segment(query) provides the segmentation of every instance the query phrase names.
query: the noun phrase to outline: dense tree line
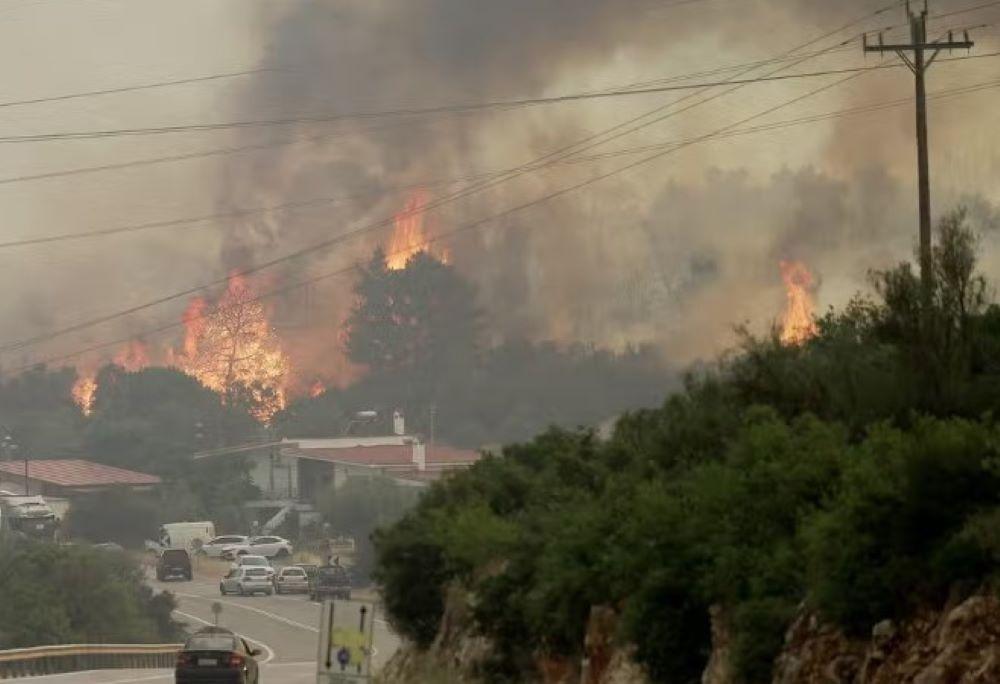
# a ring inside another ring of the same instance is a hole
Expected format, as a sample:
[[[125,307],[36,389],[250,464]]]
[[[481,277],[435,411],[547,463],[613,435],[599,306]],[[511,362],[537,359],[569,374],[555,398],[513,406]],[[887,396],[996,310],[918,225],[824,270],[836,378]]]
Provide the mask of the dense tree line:
[[[378,577],[393,624],[418,644],[428,645],[437,631],[447,590],[456,584],[471,592],[475,625],[494,642],[496,658],[481,672],[487,681],[512,682],[530,679],[539,655],[579,660],[591,606],[612,606],[620,615],[619,641],[632,644],[655,682],[697,683],[711,648],[710,615],[714,611],[732,631],[731,663],[742,683],[766,682],[790,621],[802,603],[851,634],[866,634],[879,619],[904,617],[915,608],[975,589],[993,576],[1000,556],[996,525],[1000,517],[1000,395],[1000,307],[988,303],[986,281],[975,272],[975,242],[958,211],[938,226],[933,293],[925,307],[918,280],[907,264],[871,275],[877,299],[861,297],[821,318],[817,337],[797,347],[746,335],[739,353],[692,378],[658,409],[633,412],[619,421],[611,439],[602,442],[592,431],[551,430],[432,487],[412,513],[376,535]]]
[[[0,649],[52,644],[95,643],[174,643],[181,631],[170,615],[176,606],[173,596],[168,593],[155,594],[144,582],[143,572],[135,561],[123,553],[86,547],[33,543],[0,537]]]

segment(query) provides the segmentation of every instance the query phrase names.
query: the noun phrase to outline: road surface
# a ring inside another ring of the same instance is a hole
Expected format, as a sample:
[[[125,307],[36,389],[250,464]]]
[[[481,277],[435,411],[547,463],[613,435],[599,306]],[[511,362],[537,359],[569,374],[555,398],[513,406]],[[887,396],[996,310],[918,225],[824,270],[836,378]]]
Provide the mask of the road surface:
[[[214,622],[211,605],[217,601],[224,607],[218,623],[238,632],[264,651],[260,657],[262,684],[314,684],[316,673],[316,656],[318,648],[318,629],[321,607],[301,595],[258,597],[221,596],[218,587],[218,569],[214,565],[203,569],[192,582],[149,582],[155,589],[172,591],[178,599],[176,618],[194,628]],[[164,684],[173,683],[172,670],[116,670],[52,675],[19,679],[32,684],[129,684],[135,683]],[[375,655],[372,664],[377,672],[398,648],[399,642],[383,619],[376,617],[374,632]]]

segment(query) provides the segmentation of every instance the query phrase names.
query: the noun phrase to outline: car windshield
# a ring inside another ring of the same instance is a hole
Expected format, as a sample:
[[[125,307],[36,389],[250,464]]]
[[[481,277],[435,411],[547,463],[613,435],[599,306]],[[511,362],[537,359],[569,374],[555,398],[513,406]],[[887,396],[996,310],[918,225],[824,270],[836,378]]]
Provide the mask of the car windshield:
[[[172,561],[184,561],[188,559],[187,553],[183,550],[166,550],[162,556],[163,560]]]
[[[236,649],[236,642],[234,637],[223,634],[211,634],[207,635],[196,635],[189,638],[185,645],[185,650],[192,651],[200,651],[204,650],[217,651],[232,651]]]
[[[266,576],[267,572],[265,568],[251,568],[246,571],[246,575],[251,577],[262,576]]]
[[[302,569],[298,568],[288,568],[282,571],[282,576],[296,576],[300,577],[305,575],[305,573]]]

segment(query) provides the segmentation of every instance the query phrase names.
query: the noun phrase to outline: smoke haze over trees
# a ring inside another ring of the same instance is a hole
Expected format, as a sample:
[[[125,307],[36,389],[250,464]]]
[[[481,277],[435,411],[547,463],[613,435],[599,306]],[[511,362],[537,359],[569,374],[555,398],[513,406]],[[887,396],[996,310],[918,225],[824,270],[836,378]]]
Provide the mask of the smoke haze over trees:
[[[612,348],[651,344],[673,364],[708,358],[733,343],[731,324],[749,319],[763,331],[783,304],[778,260],[802,258],[819,277],[819,305],[843,304],[864,281],[865,271],[912,244],[911,115],[902,109],[692,147],[646,168],[497,221],[448,242],[456,269],[476,285],[490,343],[519,340]],[[867,14],[871,17],[816,48],[901,19],[868,1],[727,3],[711,1],[668,6],[649,0],[549,2],[470,0],[253,4],[224,0],[195,9],[183,26],[164,7],[131,7],[116,16],[130,27],[113,35],[82,6],[58,15],[52,42],[73,50],[80,38],[67,27],[87,26],[100,38],[77,63],[96,87],[120,85],[131,78],[99,68],[126,41],[137,76],[231,71],[238,61],[269,70],[232,83],[114,99],[106,125],[307,116],[595,90],[766,58]],[[464,186],[447,180],[515,166],[678,98],[666,94],[508,111],[196,134],[37,150],[30,156],[10,155],[10,175],[250,145],[248,152],[0,188],[9,202],[8,231],[18,237],[339,197],[337,202],[220,220],[179,233],[167,230],[19,253],[0,274],[0,284],[32,283],[34,287],[0,307],[8,342],[213,279],[399,212],[415,185],[436,199]],[[998,168],[989,92],[977,96],[986,106],[932,105],[935,203],[943,207],[967,193],[981,210],[984,264],[995,261]],[[295,367],[340,387],[353,379],[335,339],[353,304],[346,295],[354,275],[343,275],[275,299],[278,329]],[[788,82],[747,89],[592,150],[596,153],[693,137],[807,91],[813,84]],[[615,160],[555,165],[429,214],[428,233],[448,230],[613,167]],[[183,301],[5,356],[7,368],[181,318]],[[387,244],[388,228],[268,271],[256,285],[264,289],[366,261],[374,246]],[[907,96],[911,84],[891,70],[866,75],[787,111],[789,118]],[[929,88],[965,85],[993,77],[989,60],[939,65]],[[817,69],[864,62],[853,45],[807,63]],[[87,128],[86,113],[54,111],[52,127]],[[157,50],[165,35],[188,48],[166,65]],[[9,82],[29,93],[35,87],[14,69]],[[994,47],[995,37],[987,31],[974,36],[983,51]],[[10,44],[31,56],[37,48],[14,34]],[[80,362],[97,369],[105,358],[84,358]]]

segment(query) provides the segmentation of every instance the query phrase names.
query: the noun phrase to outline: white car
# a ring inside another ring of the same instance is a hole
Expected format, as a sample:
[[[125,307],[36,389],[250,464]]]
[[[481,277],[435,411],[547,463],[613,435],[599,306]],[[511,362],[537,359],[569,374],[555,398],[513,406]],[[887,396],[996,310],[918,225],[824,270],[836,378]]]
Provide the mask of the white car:
[[[230,567],[234,570],[249,567],[257,567],[266,569],[269,580],[273,579],[275,572],[268,559],[263,556],[246,554],[239,556],[235,562]]]
[[[219,590],[223,596],[230,593],[235,593],[241,595],[251,595],[257,593],[263,593],[270,596],[273,592],[272,578],[269,578],[265,568],[256,566],[246,566],[232,569],[220,582]]]
[[[274,588],[276,594],[297,593],[309,593],[309,581],[304,569],[296,566],[289,566],[280,569],[274,578]]]
[[[242,535],[227,535],[216,537],[203,544],[200,548],[199,551],[210,557],[221,557],[225,548],[236,545],[245,545],[249,542],[249,537]]]
[[[269,558],[286,558],[292,556],[293,550],[291,542],[283,538],[274,536],[259,536],[250,538],[246,543],[229,545],[223,548],[222,557],[229,559],[234,559],[244,555],[260,555]]]

